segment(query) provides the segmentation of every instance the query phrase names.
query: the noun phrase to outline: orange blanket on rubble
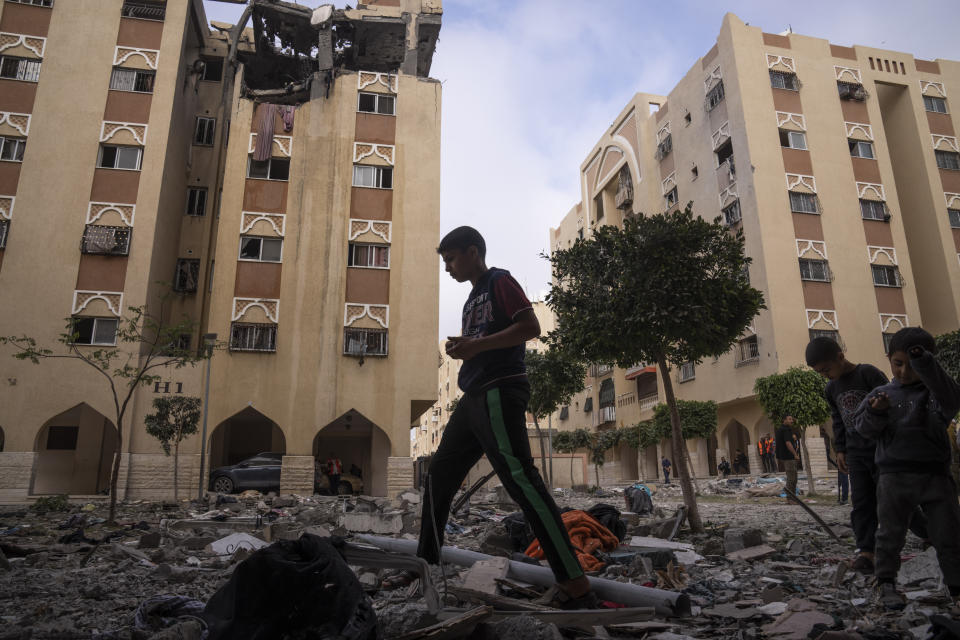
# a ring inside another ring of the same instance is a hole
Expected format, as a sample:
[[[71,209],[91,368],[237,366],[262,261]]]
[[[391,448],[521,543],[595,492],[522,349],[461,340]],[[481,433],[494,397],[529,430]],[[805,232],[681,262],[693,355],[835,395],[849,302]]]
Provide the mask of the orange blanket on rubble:
[[[594,571],[602,569],[605,564],[592,555],[597,549],[610,550],[616,549],[619,545],[619,541],[616,536],[587,513],[579,510],[573,510],[560,514],[575,550],[579,562],[584,571]],[[540,560],[544,559],[545,555],[540,545],[539,540],[535,539],[525,551],[525,555]]]

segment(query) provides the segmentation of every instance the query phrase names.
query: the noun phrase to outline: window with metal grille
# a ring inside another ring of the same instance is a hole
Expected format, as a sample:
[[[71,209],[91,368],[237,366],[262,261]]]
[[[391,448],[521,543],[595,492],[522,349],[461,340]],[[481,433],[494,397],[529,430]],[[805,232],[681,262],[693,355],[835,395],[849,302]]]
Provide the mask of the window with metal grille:
[[[759,359],[759,348],[757,336],[750,336],[739,341],[735,348],[735,364],[740,365],[746,363],[755,361]]]
[[[186,214],[190,216],[205,216],[205,206],[207,195],[207,188],[191,187],[188,191]]]
[[[247,177],[252,178],[286,181],[289,177],[289,170],[290,162],[288,158],[271,158],[262,161],[254,160],[251,155],[249,160]]]
[[[881,201],[870,200],[864,199],[860,199],[861,214],[863,219],[888,221],[889,215],[886,209],[885,203]]]
[[[895,334],[893,333],[882,333],[882,337],[884,353],[888,355],[890,354],[890,344]]]
[[[804,150],[807,149],[805,134],[801,132],[785,130],[779,130],[779,135],[781,146],[788,148]]]
[[[837,83],[839,96],[841,100],[865,101],[867,97],[867,92],[861,84],[838,81]]]
[[[395,97],[374,93],[368,93],[362,92],[358,94],[358,112],[375,113],[385,115],[395,115]]]
[[[202,58],[203,65],[203,69],[200,75],[200,80],[206,81],[219,82],[222,80],[223,68],[223,58]]]
[[[866,141],[848,140],[848,146],[852,157],[871,159],[875,159],[872,143]]]
[[[724,98],[725,94],[722,80],[709,90],[705,97],[705,107],[707,111],[710,111],[718,105]]]
[[[947,114],[946,100],[942,98],[936,97],[924,96],[923,98],[925,110],[931,112]]]
[[[75,344],[96,345],[115,345],[118,325],[118,320],[114,318],[84,317],[73,317],[71,330],[72,336],[71,342]]]
[[[724,222],[727,226],[732,226],[741,222],[742,218],[739,200],[736,200],[722,210]]]
[[[681,365],[679,371],[679,381],[684,382],[695,379],[695,366],[693,362],[686,362]]]
[[[20,58],[9,56],[0,56],[0,78],[12,79],[33,82],[38,82],[41,65],[41,61],[33,59]]]
[[[138,147],[106,145],[101,145],[97,167],[102,168],[132,170],[139,170],[142,156],[142,148]]]
[[[132,232],[131,227],[122,227],[87,224],[85,229],[82,241],[82,253],[91,254],[116,255],[129,255],[130,244]]]
[[[948,215],[949,223],[951,228],[956,228],[960,229],[960,209],[948,208]]]
[[[123,3],[122,12],[122,17],[161,21],[165,19],[165,3],[143,2],[133,2],[127,1]]]
[[[252,236],[241,236],[239,258],[240,260],[244,260],[268,262],[281,262],[282,254],[282,238],[276,238]]]
[[[389,268],[389,246],[349,243],[348,252],[348,266],[354,267],[377,268]]]
[[[359,357],[376,356],[386,356],[388,352],[388,332],[384,329],[373,329],[346,327],[344,331],[344,355]]]
[[[208,146],[213,145],[214,139],[216,120],[213,118],[198,116],[196,119],[194,140],[194,144]]]
[[[771,70],[769,73],[772,88],[784,89],[798,91],[799,89],[799,81],[795,73],[777,71]]]
[[[791,191],[789,194],[791,211],[795,212],[817,214],[819,213],[819,208],[817,198],[815,194],[796,192]]]
[[[188,259],[180,258],[177,260],[173,288],[177,292],[189,293],[196,292],[198,288],[199,273],[200,263],[199,259]]]
[[[939,169],[960,170],[960,154],[955,152],[936,150],[935,153],[937,165]]]
[[[47,450],[76,450],[77,447],[79,426],[50,426],[48,429],[46,447]]]
[[[231,324],[230,351],[249,351],[276,352],[276,339],[277,325],[266,323],[243,323],[235,322]]]
[[[353,180],[353,186],[361,187],[391,189],[392,187],[392,168],[388,167],[365,165],[354,165]]]
[[[875,286],[892,287],[902,287],[902,280],[897,266],[884,265],[871,265],[873,281]]]
[[[9,229],[9,221],[7,220],[0,219],[0,249],[4,249],[6,247],[6,243]]]
[[[150,72],[132,69],[114,68],[111,75],[110,85],[109,89],[124,91],[148,93],[152,93],[154,84],[155,74]]]
[[[835,330],[813,329],[808,329],[808,338],[811,340],[822,337],[828,338],[842,345],[840,339],[839,332]]]
[[[675,187],[665,194],[665,207],[668,208],[672,207],[677,204],[678,200],[678,191],[677,187]]]
[[[53,0],[7,0],[5,1],[16,3],[36,6],[45,7],[53,7]]]
[[[22,162],[25,150],[26,143],[26,139],[22,138],[0,137],[0,160],[15,162]]]
[[[829,282],[832,279],[827,260],[811,259],[800,258],[799,263],[800,271],[802,280],[811,281]]]

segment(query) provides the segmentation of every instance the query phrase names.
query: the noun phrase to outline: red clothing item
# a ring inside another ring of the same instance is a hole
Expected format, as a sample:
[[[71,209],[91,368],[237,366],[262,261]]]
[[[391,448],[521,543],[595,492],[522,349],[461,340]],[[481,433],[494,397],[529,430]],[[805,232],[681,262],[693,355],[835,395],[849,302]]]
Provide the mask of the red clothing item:
[[[615,535],[586,512],[578,510],[571,510],[560,515],[576,552],[577,558],[582,568],[586,571],[597,571],[606,565],[592,554],[599,549],[607,551],[616,549],[620,544]],[[546,557],[540,546],[539,540],[535,539],[525,552],[526,556],[541,560]]]
[[[340,460],[336,458],[332,458],[327,460],[327,473],[330,475],[342,475],[342,465]]]

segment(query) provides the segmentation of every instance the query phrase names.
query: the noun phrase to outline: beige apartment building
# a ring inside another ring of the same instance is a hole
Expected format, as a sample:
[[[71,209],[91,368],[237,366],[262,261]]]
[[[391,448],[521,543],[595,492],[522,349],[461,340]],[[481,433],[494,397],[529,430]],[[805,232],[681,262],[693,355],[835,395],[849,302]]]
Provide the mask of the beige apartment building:
[[[89,494],[105,492],[113,455],[121,455],[120,497],[155,498],[171,495],[172,461],[144,430],[144,418],[160,394],[202,396],[209,381],[205,472],[265,451],[282,453],[281,490],[312,492],[315,460],[331,453],[362,470],[365,494],[383,495],[410,485],[409,429],[437,399],[433,371],[437,328],[439,203],[441,85],[428,75],[442,15],[441,0],[372,0],[357,8],[318,14],[255,1],[251,24],[231,43],[231,25],[208,24],[201,0],[127,1],[6,0],[0,4],[0,291],[0,335],[29,334],[51,345],[71,321],[81,351],[113,346],[125,309],[142,305],[171,323],[189,317],[198,327],[181,341],[196,349],[213,340],[219,345],[208,365],[163,371],[163,381],[135,392],[118,452],[112,398],[102,379],[80,363],[66,360],[27,364],[0,350],[0,499],[52,493]],[[180,486],[198,488],[202,437],[191,436],[180,447]],[[230,59],[232,43],[236,53],[236,79]],[[119,344],[136,359],[138,350]]]
[[[692,204],[697,215],[710,219],[720,216],[731,229],[744,232],[751,284],[764,292],[767,305],[733,350],[724,356],[672,371],[674,388],[681,399],[718,401],[720,408],[717,438],[688,442],[697,475],[715,474],[720,455],[730,460],[738,448],[748,454],[751,471],[761,470],[755,442],[775,428],[757,405],[752,391],[755,379],[804,363],[804,349],[811,336],[828,335],[840,339],[852,361],[871,363],[888,372],[884,343],[901,327],[920,324],[936,335],[960,327],[960,159],[953,96],[960,95],[960,61],[918,59],[910,54],[857,45],[849,47],[794,33],[769,34],[727,13],[716,42],[667,96],[637,93],[598,140],[580,167],[581,199],[550,232],[550,246],[560,250],[604,224],[622,224],[623,218]],[[609,429],[632,425],[652,417],[652,408],[664,398],[657,370],[642,364],[627,370],[598,365],[592,367],[585,390],[553,420],[561,428]],[[604,469],[605,482],[656,479],[660,453],[671,457],[669,443],[640,452],[621,446]],[[826,446],[814,428],[807,438],[814,473],[826,473]]]

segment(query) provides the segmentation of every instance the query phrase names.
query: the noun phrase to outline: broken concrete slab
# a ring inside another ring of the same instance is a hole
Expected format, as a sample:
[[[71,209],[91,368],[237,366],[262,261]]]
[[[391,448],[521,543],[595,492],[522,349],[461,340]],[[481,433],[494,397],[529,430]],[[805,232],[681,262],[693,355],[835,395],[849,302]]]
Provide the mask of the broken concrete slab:
[[[497,593],[497,579],[505,579],[509,568],[510,560],[503,557],[494,557],[487,560],[482,560],[475,563],[470,567],[464,579],[463,587],[485,593],[493,594]]]
[[[727,558],[731,560],[752,561],[757,560],[771,556],[778,552],[773,548],[766,544],[747,548],[727,554]]]
[[[388,512],[356,512],[341,514],[340,525],[352,532],[357,532],[383,534],[394,534],[402,532],[404,527],[403,518],[404,512],[400,511]]]
[[[803,599],[796,599],[789,602],[786,611],[773,622],[763,627],[763,631],[768,637],[780,640],[806,640],[815,625],[820,624],[832,627],[835,623],[833,617],[819,611],[816,603]]]
[[[736,528],[732,529],[728,529],[724,531],[724,550],[728,553],[750,547],[760,546],[765,543],[763,534],[760,530],[753,528],[745,529]]]
[[[942,575],[936,555],[936,551],[932,546],[925,551],[902,563],[897,576],[897,584],[901,586],[911,585],[920,583],[926,580],[942,580]]]
[[[205,550],[220,555],[232,555],[239,549],[243,548],[253,550],[257,550],[268,545],[268,543],[261,539],[246,533],[234,533],[206,545]]]

